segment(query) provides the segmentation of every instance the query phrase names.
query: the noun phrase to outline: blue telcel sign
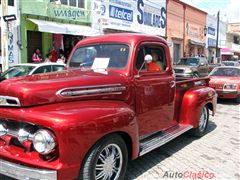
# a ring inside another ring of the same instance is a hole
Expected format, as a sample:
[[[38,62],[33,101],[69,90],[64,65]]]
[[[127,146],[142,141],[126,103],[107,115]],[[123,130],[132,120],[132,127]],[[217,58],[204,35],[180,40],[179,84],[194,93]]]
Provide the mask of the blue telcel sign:
[[[109,8],[109,17],[113,18],[127,21],[132,22],[133,22],[133,11],[128,9],[123,8],[110,5]]]

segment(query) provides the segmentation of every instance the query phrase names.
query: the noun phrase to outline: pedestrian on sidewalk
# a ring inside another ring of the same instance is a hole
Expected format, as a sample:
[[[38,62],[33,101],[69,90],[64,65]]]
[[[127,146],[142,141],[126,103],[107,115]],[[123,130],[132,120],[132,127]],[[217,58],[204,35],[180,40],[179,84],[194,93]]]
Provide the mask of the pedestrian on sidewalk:
[[[46,53],[46,58],[44,62],[51,62],[52,55],[50,54],[52,53],[48,53],[47,55]]]
[[[42,62],[42,56],[39,48],[37,48],[34,52],[32,56],[32,60],[34,63],[38,63]]]
[[[60,54],[58,59],[57,62],[58,63],[63,64],[67,63],[65,62],[66,60],[64,54]]]

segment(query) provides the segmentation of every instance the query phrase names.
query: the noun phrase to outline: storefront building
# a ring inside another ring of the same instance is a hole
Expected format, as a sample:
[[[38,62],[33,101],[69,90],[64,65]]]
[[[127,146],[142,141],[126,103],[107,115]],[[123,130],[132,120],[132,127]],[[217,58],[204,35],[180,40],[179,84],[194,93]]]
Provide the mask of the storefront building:
[[[172,59],[175,64],[181,57],[191,56],[205,56],[206,36],[206,21],[207,13],[189,5],[178,0],[167,0],[167,40],[169,43]]]
[[[217,62],[219,63],[223,60],[229,59],[227,58],[230,56],[232,56],[232,50],[226,46],[227,42],[227,23],[223,22],[224,21],[219,21],[219,34],[218,43],[218,47],[220,50],[219,57],[217,58]]]
[[[228,26],[227,34],[227,38],[226,47],[230,49],[231,49],[232,55],[233,56],[228,57],[227,61],[228,60],[236,60],[240,59],[240,23],[229,23]]]
[[[217,31],[217,18],[213,16],[209,15],[207,15],[207,33],[206,44],[207,52],[206,50],[206,55],[208,62],[212,63],[216,63],[216,47]]]
[[[37,48],[40,49],[43,58],[45,58],[47,53],[54,48],[58,53],[61,49],[67,57],[71,50],[76,43],[83,38],[87,36],[91,36],[99,34],[99,32],[90,27],[91,17],[90,9],[91,9],[91,0],[47,0],[37,1],[21,0],[20,6],[21,10],[21,62],[32,62],[31,56]]]
[[[169,44],[170,49],[170,53],[174,63],[178,62],[181,57],[183,57],[184,47],[184,43],[185,33],[184,35],[185,29],[185,10],[184,5],[177,0],[168,0],[167,3],[167,40]]]
[[[103,0],[92,0],[92,17],[94,17],[92,20],[92,27],[99,30],[104,34],[115,32],[136,32],[143,33],[165,37],[166,35],[166,1],[162,0],[137,0],[133,1],[117,0],[101,1]]]
[[[6,43],[7,54],[6,58],[8,61],[8,66],[11,66],[19,63],[19,49],[20,51],[19,44],[19,37],[20,33],[19,28],[19,19],[18,4],[18,0],[9,0],[8,3],[7,12],[8,10],[8,15],[14,15],[16,18],[16,20],[9,22],[8,26],[6,21],[5,22],[1,16],[1,20],[0,29],[2,35],[3,31],[8,31],[7,44]],[[2,42],[3,39],[2,38],[0,34],[0,73],[2,69],[2,59],[6,60],[3,58],[2,57],[2,49],[3,51]],[[2,17],[2,15],[2,5],[0,0],[0,13]],[[7,30],[7,26],[10,28]],[[5,30],[3,29],[6,28]]]
[[[186,54],[186,56],[206,56],[206,47],[205,49],[206,43],[206,23],[207,13],[191,6],[185,4],[185,37],[184,42],[185,40],[184,46],[185,44],[184,51],[185,49],[184,54]]]

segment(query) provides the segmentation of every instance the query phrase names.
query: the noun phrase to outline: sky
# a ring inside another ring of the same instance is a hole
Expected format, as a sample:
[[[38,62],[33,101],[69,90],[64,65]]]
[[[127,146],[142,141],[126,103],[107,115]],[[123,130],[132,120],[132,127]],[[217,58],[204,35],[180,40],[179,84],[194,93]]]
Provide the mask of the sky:
[[[209,14],[214,15],[216,16],[218,11],[220,11],[220,19],[224,21],[230,22],[236,22],[240,23],[240,0],[180,0],[182,1],[193,6],[205,11]]]

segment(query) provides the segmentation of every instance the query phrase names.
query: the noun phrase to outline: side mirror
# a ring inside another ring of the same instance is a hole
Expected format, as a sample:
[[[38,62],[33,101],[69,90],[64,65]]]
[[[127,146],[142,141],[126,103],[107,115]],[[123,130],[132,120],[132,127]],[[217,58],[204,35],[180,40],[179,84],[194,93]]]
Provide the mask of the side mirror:
[[[139,78],[140,76],[140,71],[143,69],[144,65],[144,64],[148,64],[152,62],[153,59],[151,55],[150,54],[146,54],[148,55],[145,55],[143,64],[141,66],[139,70],[138,69],[138,73],[135,77],[135,78]]]
[[[150,54],[146,54],[148,55],[145,55],[144,60],[146,64],[151,63],[153,59],[151,55]]]

